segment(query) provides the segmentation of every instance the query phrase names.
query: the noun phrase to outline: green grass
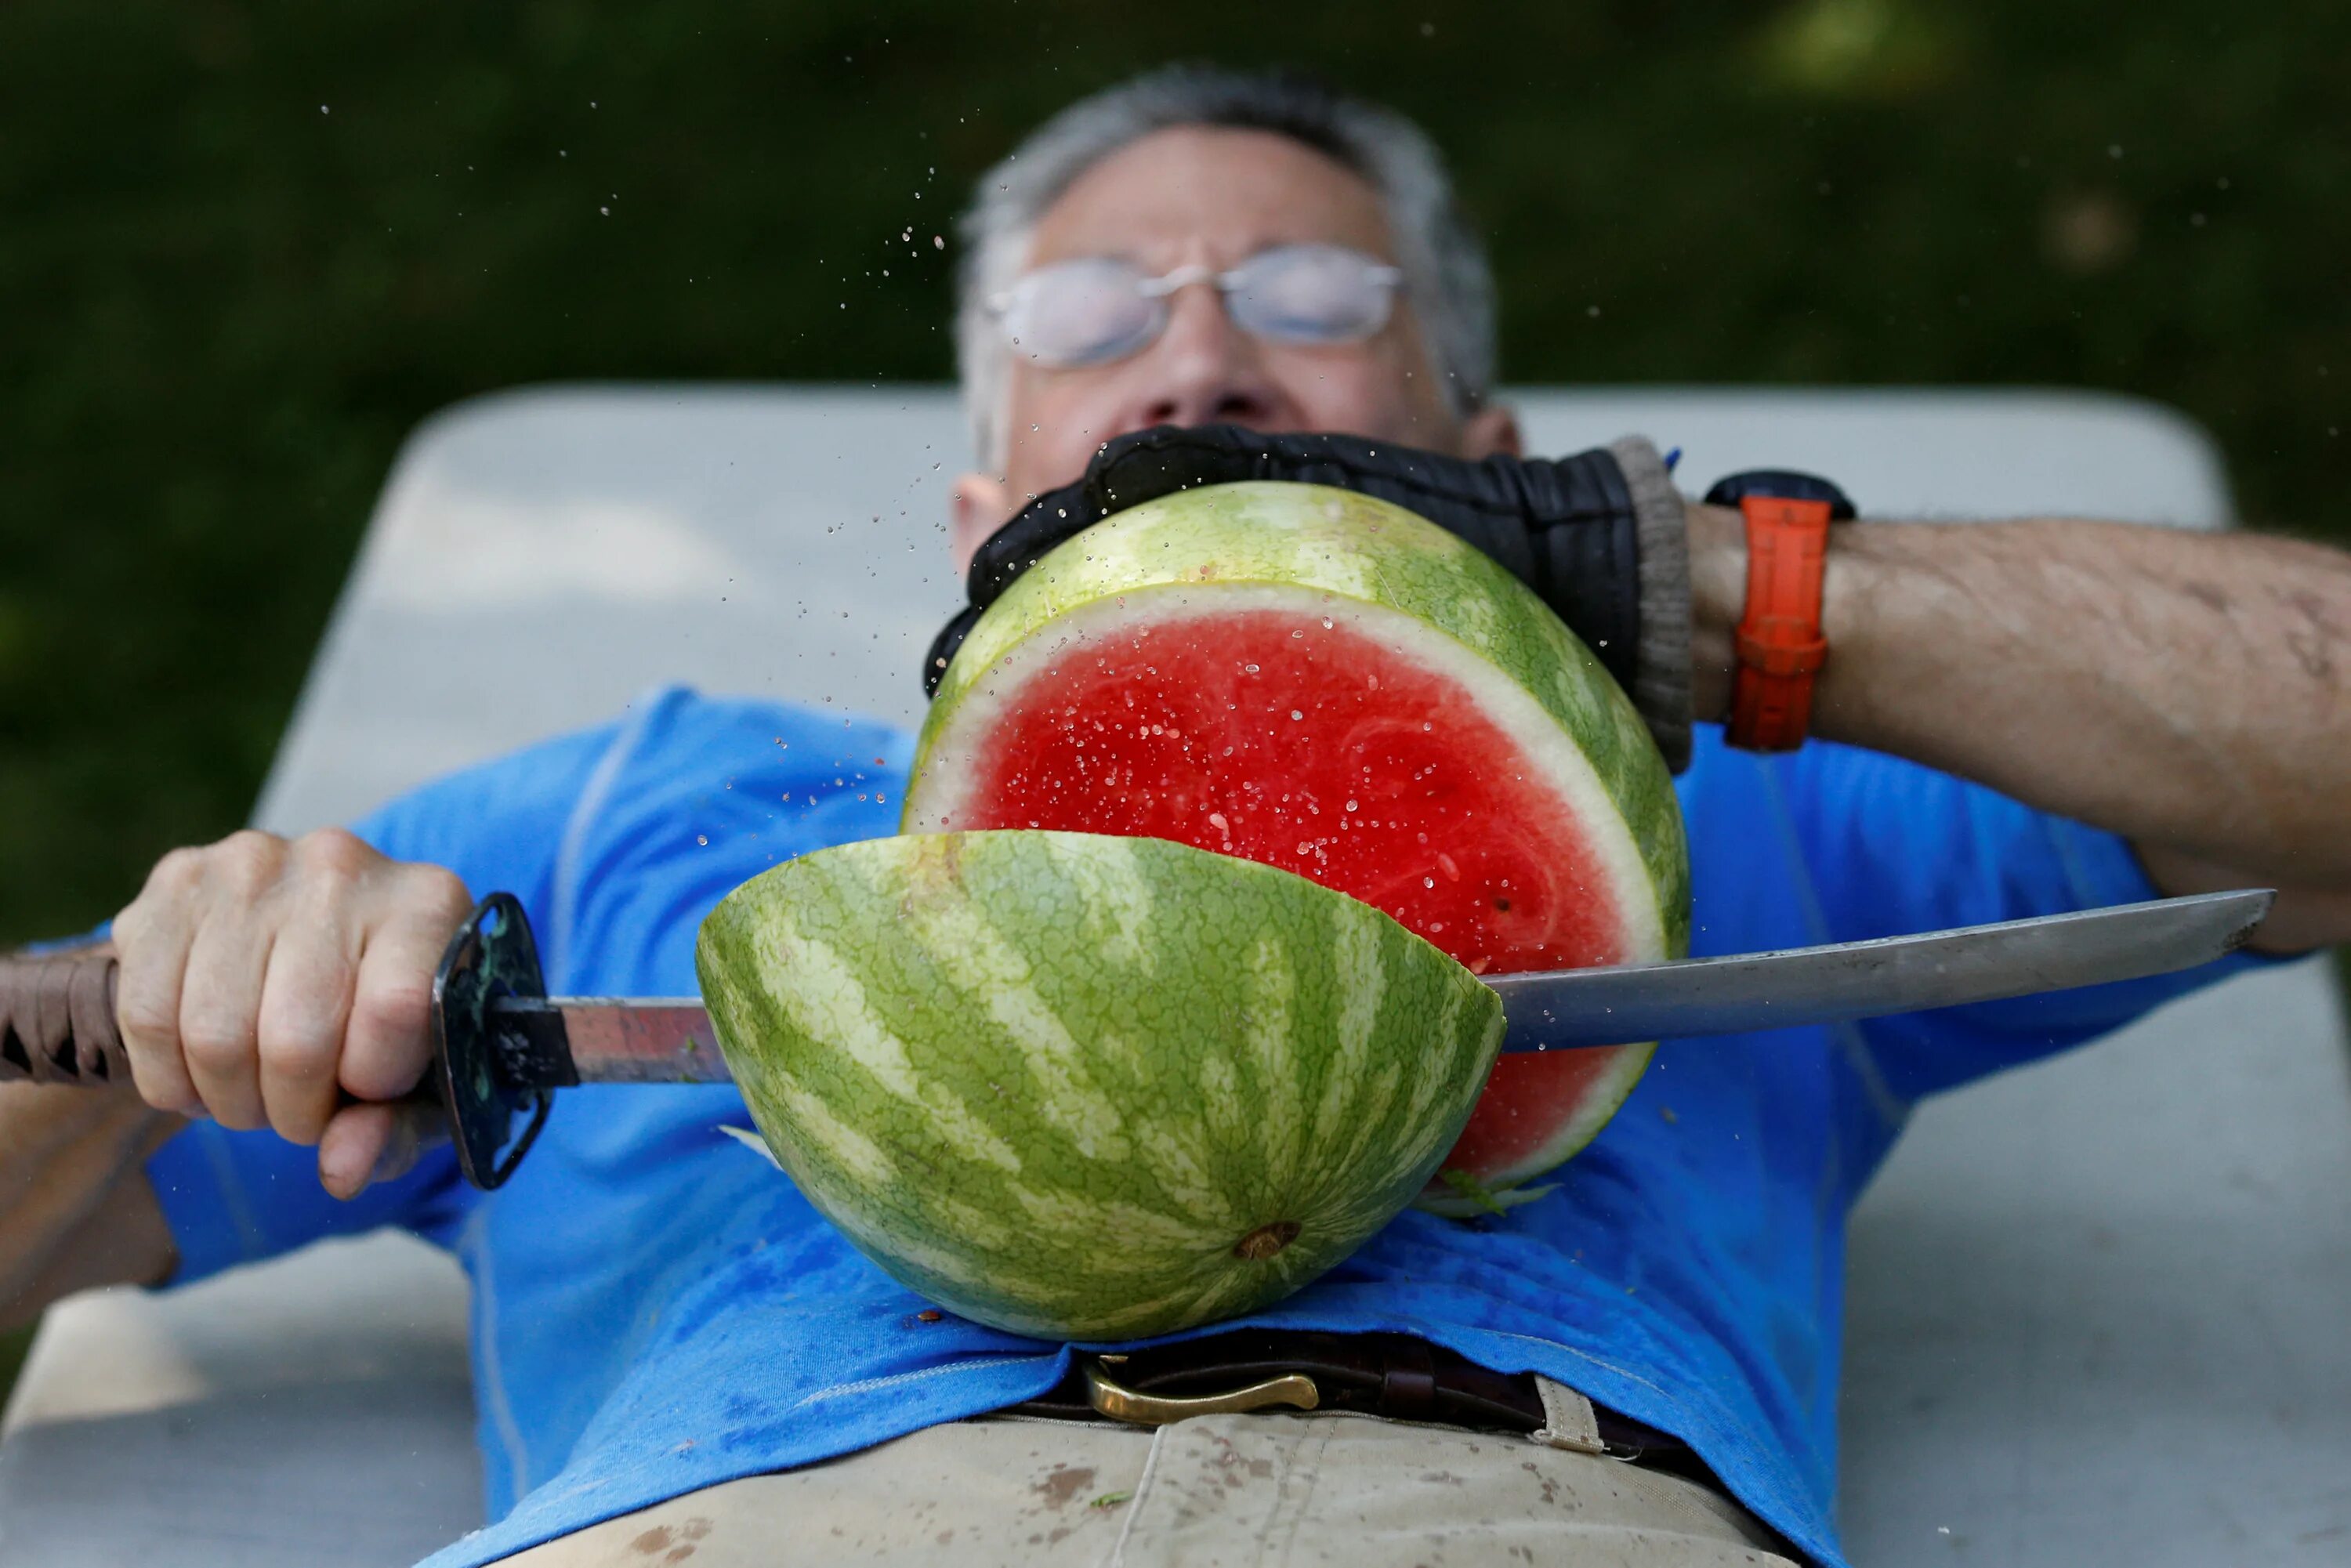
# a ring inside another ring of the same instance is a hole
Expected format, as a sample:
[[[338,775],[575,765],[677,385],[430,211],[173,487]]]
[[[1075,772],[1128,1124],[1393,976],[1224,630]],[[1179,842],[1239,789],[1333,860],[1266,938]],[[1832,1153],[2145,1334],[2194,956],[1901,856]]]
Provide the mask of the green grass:
[[[28,1328],[0,1333],[0,1405],[4,1405],[24,1362],[34,1331]]]
[[[0,9],[0,944],[83,928],[124,903],[161,850],[225,833],[244,819],[396,443],[428,412],[483,390],[555,378],[944,379],[949,253],[932,248],[976,173],[1053,107],[1151,62],[1193,56],[1302,63],[1421,118],[1452,155],[1503,284],[1508,376],[1528,382],[2051,383],[2117,389],[2174,402],[2219,434],[2249,518],[2316,537],[2348,539],[2351,155],[2336,62],[2351,57],[2351,8],[2325,0],[2219,8],[2198,0],[1793,0],[1674,5],[1499,0],[1473,8],[1369,0],[1108,7],[1066,0],[966,6],[674,1],[648,5],[19,0]]]

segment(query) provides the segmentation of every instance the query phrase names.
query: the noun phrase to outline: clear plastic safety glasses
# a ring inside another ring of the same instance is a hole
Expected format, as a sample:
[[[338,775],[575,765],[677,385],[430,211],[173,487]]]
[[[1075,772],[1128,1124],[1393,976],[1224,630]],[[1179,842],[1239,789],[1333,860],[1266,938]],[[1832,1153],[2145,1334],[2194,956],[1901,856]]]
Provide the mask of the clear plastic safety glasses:
[[[1255,337],[1286,344],[1333,344],[1367,339],[1387,324],[1403,276],[1399,268],[1346,246],[1300,243],[1265,249],[1228,271],[1193,265],[1154,277],[1132,263],[1111,257],[1081,257],[1040,267],[988,300],[988,307],[1015,350],[1045,366],[1065,368],[1107,363],[1137,352],[1155,341],[1169,323],[1172,296],[1195,283],[1216,287],[1234,325]]]

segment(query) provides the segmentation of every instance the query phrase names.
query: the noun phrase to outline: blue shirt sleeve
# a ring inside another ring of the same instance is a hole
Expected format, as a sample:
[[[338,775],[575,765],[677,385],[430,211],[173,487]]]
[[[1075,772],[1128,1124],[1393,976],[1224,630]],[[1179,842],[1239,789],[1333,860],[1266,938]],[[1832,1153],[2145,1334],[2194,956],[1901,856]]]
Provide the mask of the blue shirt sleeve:
[[[445,1145],[429,1152],[409,1174],[371,1187],[348,1204],[330,1197],[318,1183],[315,1150],[288,1143],[266,1130],[239,1132],[195,1123],[151,1156],[145,1168],[178,1247],[179,1263],[171,1283],[188,1283],[236,1264],[271,1257],[320,1239],[397,1224],[446,1247],[477,1196],[462,1181],[453,1150]],[[392,859],[436,863],[455,872],[476,898],[496,889],[515,893],[542,930],[569,830],[622,728],[609,725],[558,738],[441,779],[402,797],[353,825],[357,834]]]
[[[1817,742],[1792,755],[1755,760],[1802,848],[1823,941],[1845,941],[2069,912],[2159,897],[2127,842],[2112,833],[2035,810],[1985,787],[1889,756]],[[2194,969],[2137,980],[1866,1021],[1859,1030],[1886,1088],[1907,1102],[2043,1057],[2112,1031],[2173,998],[2263,961],[2241,952]]]

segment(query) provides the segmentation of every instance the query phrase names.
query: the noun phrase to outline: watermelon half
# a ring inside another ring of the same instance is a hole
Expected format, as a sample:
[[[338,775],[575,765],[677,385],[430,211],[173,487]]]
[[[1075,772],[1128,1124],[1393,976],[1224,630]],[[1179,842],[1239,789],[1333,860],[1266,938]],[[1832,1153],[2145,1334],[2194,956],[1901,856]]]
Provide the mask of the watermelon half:
[[[1179,493],[1112,517],[1039,560],[978,621],[944,675],[923,733],[903,822],[907,832],[1038,828],[1163,838],[1292,871],[1376,906],[1480,974],[1654,960],[1687,952],[1688,885],[1683,828],[1668,772],[1640,716],[1593,654],[1528,589],[1482,553],[1406,510],[1341,489],[1257,481]],[[1503,1058],[1423,1205],[1457,1214],[1537,1196],[1521,1185],[1581,1150],[1617,1110],[1647,1064],[1651,1044]]]
[[[852,843],[781,863],[729,894],[702,924],[696,952],[699,978],[727,1060],[768,1146],[811,1203],[894,1278],[967,1317],[1018,1333],[1091,1341],[1149,1336],[1249,1311],[1286,1296],[1348,1255],[1422,1191],[1475,1105],[1502,1038],[1500,1001],[1447,956],[1372,907],[1277,870],[1146,838],[1014,831],[893,837]]]

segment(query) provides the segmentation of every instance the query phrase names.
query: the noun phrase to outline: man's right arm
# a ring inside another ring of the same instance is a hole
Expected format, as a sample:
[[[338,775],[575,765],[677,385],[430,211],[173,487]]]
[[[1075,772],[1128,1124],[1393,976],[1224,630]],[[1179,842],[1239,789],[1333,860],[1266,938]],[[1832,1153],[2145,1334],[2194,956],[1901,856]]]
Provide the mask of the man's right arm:
[[[21,1323],[71,1291],[103,1283],[159,1283],[173,1268],[173,1241],[142,1163],[192,1116],[235,1129],[271,1128],[288,1141],[318,1147],[320,1182],[342,1199],[409,1168],[438,1116],[399,1103],[419,1084],[430,1061],[429,987],[444,947],[472,905],[463,883],[443,867],[392,861],[349,832],[329,829],[290,841],[254,831],[165,856],[113,925],[118,1019],[136,1092],[16,1083],[0,1092],[0,1322]]]

